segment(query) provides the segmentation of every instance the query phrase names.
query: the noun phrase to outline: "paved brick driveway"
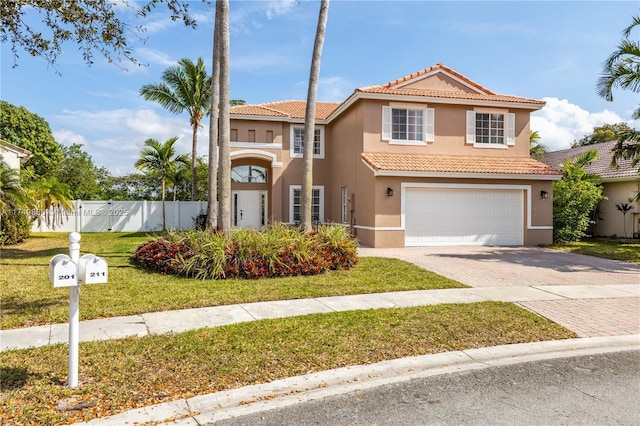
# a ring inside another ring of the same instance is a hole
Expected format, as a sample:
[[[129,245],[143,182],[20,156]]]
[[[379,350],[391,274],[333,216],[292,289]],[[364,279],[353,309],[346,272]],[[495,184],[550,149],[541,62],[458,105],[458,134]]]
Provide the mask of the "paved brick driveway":
[[[367,256],[391,257],[405,260],[470,286],[477,287],[527,286],[550,285],[596,285],[619,284],[640,284],[640,265],[534,247],[430,247],[422,248],[382,249],[360,248],[360,255]]]
[[[415,264],[472,287],[505,287],[524,286],[540,288],[546,286],[573,286],[629,284],[638,286],[638,296],[640,296],[640,265],[540,248],[524,247],[430,247],[424,248],[382,249],[360,248],[360,255],[398,258]],[[546,301],[534,301],[518,304],[572,330],[582,337],[640,334],[640,297],[609,297],[604,291],[602,297],[591,299],[573,299]]]

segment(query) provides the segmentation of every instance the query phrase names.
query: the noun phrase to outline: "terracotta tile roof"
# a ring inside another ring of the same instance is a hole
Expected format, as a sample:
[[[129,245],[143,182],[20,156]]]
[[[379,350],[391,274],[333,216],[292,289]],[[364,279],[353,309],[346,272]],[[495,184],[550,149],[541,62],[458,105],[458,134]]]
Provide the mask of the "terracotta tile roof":
[[[492,94],[481,94],[469,93],[458,91],[446,91],[427,89],[405,88],[388,88],[384,86],[371,86],[357,89],[356,91],[364,93],[389,94],[398,95],[428,97],[433,98],[456,99],[501,102],[524,103],[542,106],[546,103],[544,101],[508,95]]]
[[[574,159],[578,156],[593,149],[597,151],[599,158],[584,168],[587,172],[599,175],[602,179],[639,178],[638,173],[638,167],[633,167],[630,160],[622,160],[618,161],[619,169],[614,169],[610,167],[612,156],[611,150],[615,145],[617,141],[610,141],[597,144],[546,153],[541,161],[549,165],[558,169],[568,159]]]
[[[289,100],[253,105],[243,105],[235,106],[230,108],[230,113],[240,115],[248,115],[297,118],[304,119],[306,110],[306,101]],[[335,102],[316,102],[316,119],[325,119],[341,104]]]
[[[489,95],[494,95],[495,93],[483,86],[477,83],[463,75],[450,68],[440,63],[433,66],[411,74],[383,85],[384,88],[390,88],[397,85],[414,78],[437,70],[442,70],[447,72],[462,80],[468,84]]]
[[[531,158],[487,157],[456,156],[388,153],[376,152],[368,152],[361,155],[366,164],[376,171],[397,172],[455,173],[470,174],[531,175],[539,175],[558,176],[562,174],[548,165]]]

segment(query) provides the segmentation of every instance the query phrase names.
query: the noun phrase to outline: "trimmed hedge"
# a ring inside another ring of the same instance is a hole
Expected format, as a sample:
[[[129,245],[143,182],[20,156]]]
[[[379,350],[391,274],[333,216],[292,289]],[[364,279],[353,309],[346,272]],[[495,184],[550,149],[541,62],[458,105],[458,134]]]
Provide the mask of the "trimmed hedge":
[[[244,229],[237,229],[226,235],[218,231],[196,230],[176,232],[141,245],[134,251],[134,260],[136,264],[161,273],[208,279],[241,278],[255,279],[266,277],[276,277],[319,274],[328,270],[349,269],[357,263],[357,241],[344,227],[337,225],[321,225],[309,233],[300,229],[280,224],[274,224],[260,231]]]

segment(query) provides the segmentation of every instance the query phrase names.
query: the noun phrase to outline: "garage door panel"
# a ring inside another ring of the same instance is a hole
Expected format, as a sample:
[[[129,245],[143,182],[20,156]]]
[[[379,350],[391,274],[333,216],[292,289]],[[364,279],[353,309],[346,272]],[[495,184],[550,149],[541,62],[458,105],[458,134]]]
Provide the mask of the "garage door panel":
[[[523,245],[523,190],[487,189],[407,188],[405,192],[405,246],[453,245]]]

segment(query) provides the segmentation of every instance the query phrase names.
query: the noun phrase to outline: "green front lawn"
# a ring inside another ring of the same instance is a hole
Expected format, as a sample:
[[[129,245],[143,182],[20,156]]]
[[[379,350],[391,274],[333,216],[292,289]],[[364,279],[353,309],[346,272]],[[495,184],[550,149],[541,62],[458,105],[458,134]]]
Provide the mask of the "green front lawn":
[[[409,290],[464,287],[462,284],[400,260],[381,258],[362,258],[356,267],[347,271],[332,271],[322,275],[250,280],[204,280],[183,278],[146,271],[131,263],[131,255],[138,245],[154,237],[145,233],[87,233],[82,235],[81,254],[92,253],[105,258],[109,264],[109,280],[107,284],[83,285],[81,290],[80,313],[82,320],[169,310],[262,301]],[[68,253],[68,233],[35,234],[24,243],[2,249],[0,253],[0,271],[2,314],[1,327],[6,329],[54,323],[68,322],[68,288],[53,288],[48,278],[48,265],[51,257],[60,253]]]
[[[622,240],[600,239],[585,239],[579,242],[561,243],[554,244],[548,247],[553,249],[581,254],[610,259],[635,263],[640,265],[640,241],[636,240]]]
[[[2,384],[0,419],[1,424],[60,424],[106,416],[138,407],[314,372],[352,365],[368,364],[403,357],[515,343],[572,338],[575,334],[545,319],[512,304],[500,302],[465,303],[399,309],[381,309],[319,314],[272,320],[266,320],[187,332],[180,334],[84,343],[80,344],[80,388],[71,390],[67,386],[67,345],[0,353],[0,380]],[[69,406],[66,410],[55,410],[65,400]]]

